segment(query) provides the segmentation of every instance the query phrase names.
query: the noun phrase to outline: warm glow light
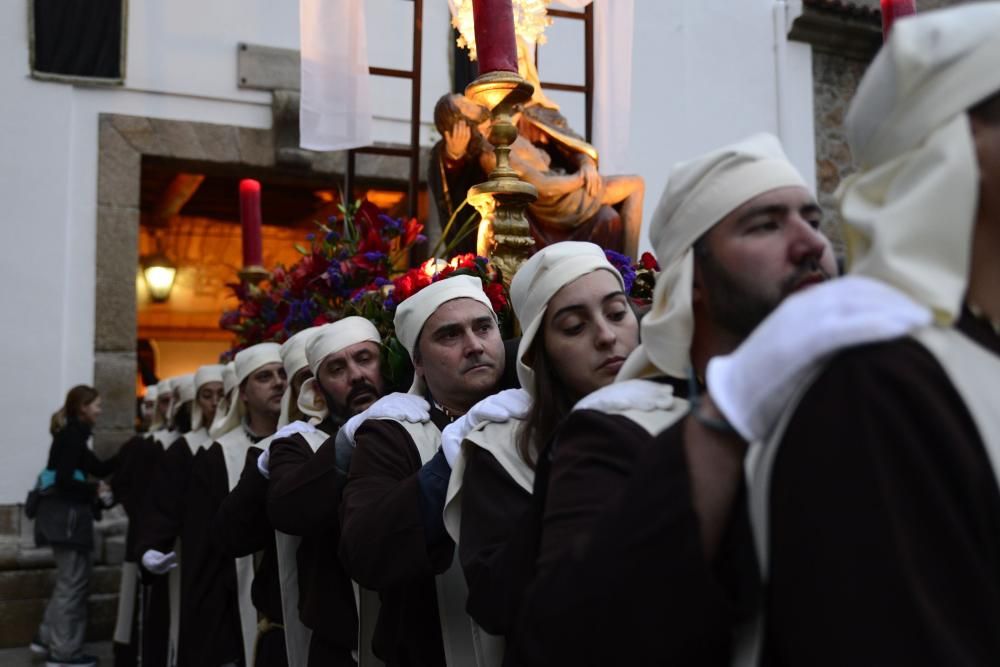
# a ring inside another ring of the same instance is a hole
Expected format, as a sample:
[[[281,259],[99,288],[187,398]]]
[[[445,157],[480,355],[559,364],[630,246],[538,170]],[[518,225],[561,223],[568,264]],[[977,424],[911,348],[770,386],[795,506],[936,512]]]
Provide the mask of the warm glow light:
[[[399,191],[368,189],[364,197],[382,210],[391,210],[402,202],[405,196],[404,192]]]
[[[318,190],[313,192],[314,196],[324,203],[331,203],[335,200],[336,196],[333,191],[327,190]]]
[[[546,27],[552,24],[552,20],[546,13],[551,0],[512,0],[516,36],[530,44],[544,44],[546,40],[544,33]],[[476,61],[477,57],[472,6],[472,0],[449,0],[452,17],[452,25],[460,32],[456,43],[459,47],[468,49],[470,60]]]
[[[176,268],[163,256],[153,258],[145,263],[143,270],[144,278],[152,300],[156,302],[163,302],[169,298],[176,274]]]

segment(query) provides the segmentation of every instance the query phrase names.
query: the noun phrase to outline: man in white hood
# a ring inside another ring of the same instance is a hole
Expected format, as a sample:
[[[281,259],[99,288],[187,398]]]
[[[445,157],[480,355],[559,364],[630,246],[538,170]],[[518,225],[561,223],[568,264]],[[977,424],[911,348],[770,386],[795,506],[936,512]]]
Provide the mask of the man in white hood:
[[[346,419],[369,406],[383,393],[384,382],[381,372],[381,336],[374,325],[362,317],[348,317],[320,328],[308,340],[303,351],[308,378],[300,389],[298,410],[310,419],[310,423],[296,422],[278,431],[268,449],[267,515],[275,529],[283,532],[278,542],[280,568],[283,582],[298,582],[281,588],[290,667],[351,665],[356,661],[352,654],[357,648],[357,618],[352,583],[337,559],[329,557],[338,549],[340,496],[348,473],[339,459],[335,437]]]
[[[222,365],[213,364],[199,367],[188,387],[182,387],[178,393],[183,402],[190,402],[190,429],[168,447],[145,484],[148,494],[143,509],[142,519],[136,533],[136,549],[142,561],[146,574],[144,578],[153,592],[166,585],[163,575],[169,572],[170,582],[169,650],[170,662],[176,657],[179,632],[180,572],[172,567],[178,562],[178,543],[182,528],[184,500],[186,496],[190,474],[195,456],[212,442],[206,429],[213,421],[222,392]],[[162,630],[159,620],[146,619],[143,639]],[[158,664],[148,655],[143,664]],[[160,647],[153,649],[159,655]]]
[[[450,469],[441,447],[441,428],[465,413],[482,398],[499,390],[506,358],[495,313],[478,277],[459,275],[439,280],[401,302],[394,319],[397,336],[415,364],[415,379],[410,391],[430,403],[429,419],[419,424],[392,418],[368,419],[359,427],[349,475],[341,501],[341,533],[338,550],[347,571],[362,587],[379,593],[381,607],[374,635],[373,652],[388,665],[465,665],[473,662],[470,619],[464,612],[464,580],[457,564],[451,569],[454,544],[444,528],[442,516]]]
[[[736,430],[755,446],[750,459],[750,500],[756,545],[767,587],[763,620],[762,663],[778,665],[919,665],[1000,664],[1000,409],[1000,261],[1000,3],[988,2],[922,14],[899,21],[861,83],[846,119],[848,140],[860,169],[838,191],[849,244],[849,277],[786,302],[733,355],[712,361],[707,378],[714,402]],[[752,389],[748,378],[763,378]]]
[[[212,667],[227,663],[251,660],[257,632],[257,615],[250,598],[253,575],[252,556],[235,560],[226,556],[215,523],[215,515],[224,499],[237,484],[251,445],[271,435],[276,429],[286,382],[278,344],[261,343],[242,350],[235,357],[237,392],[216,440],[195,458],[186,495],[182,534],[183,558],[179,663]]]

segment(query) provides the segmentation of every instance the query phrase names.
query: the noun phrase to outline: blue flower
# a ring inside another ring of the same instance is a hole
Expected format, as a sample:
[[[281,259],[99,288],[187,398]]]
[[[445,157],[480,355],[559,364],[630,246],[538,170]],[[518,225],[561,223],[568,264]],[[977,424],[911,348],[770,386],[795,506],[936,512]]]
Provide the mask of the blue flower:
[[[334,243],[340,240],[340,234],[334,231],[330,231],[326,236],[325,239],[327,243]]]
[[[343,282],[343,277],[339,269],[339,264],[335,263],[331,263],[326,272],[327,279],[330,286],[335,289],[340,287]]]
[[[377,263],[381,261],[386,258],[386,254],[378,251],[370,251],[364,253],[364,258],[369,262],[373,263]]]
[[[399,233],[402,225],[402,220],[394,219],[386,214],[380,213],[378,216],[379,220],[383,223],[383,232],[392,232]]]
[[[381,276],[377,276],[374,280],[374,284],[379,287],[382,287],[392,282],[388,279]]]

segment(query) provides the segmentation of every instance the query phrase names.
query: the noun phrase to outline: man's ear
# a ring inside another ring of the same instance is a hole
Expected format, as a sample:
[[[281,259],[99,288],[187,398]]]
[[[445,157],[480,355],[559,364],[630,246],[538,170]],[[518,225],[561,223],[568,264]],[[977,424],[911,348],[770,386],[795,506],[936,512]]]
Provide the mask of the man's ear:
[[[700,304],[703,299],[703,281],[700,263],[695,257],[694,260],[694,266],[692,282],[692,304]]]

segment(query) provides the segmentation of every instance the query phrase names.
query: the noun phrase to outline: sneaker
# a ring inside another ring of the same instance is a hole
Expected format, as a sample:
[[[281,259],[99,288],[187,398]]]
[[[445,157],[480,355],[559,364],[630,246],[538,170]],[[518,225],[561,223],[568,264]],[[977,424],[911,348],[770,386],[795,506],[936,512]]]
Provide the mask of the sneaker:
[[[57,659],[50,656],[46,659],[46,667],[96,667],[98,663],[98,658],[90,655],[80,655],[73,658],[62,660]]]
[[[36,635],[31,641],[29,648],[34,655],[47,656],[50,648]]]

